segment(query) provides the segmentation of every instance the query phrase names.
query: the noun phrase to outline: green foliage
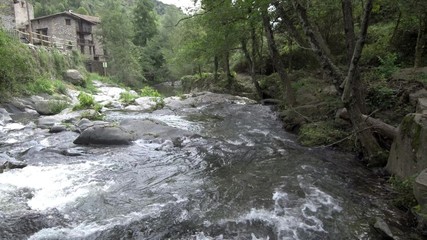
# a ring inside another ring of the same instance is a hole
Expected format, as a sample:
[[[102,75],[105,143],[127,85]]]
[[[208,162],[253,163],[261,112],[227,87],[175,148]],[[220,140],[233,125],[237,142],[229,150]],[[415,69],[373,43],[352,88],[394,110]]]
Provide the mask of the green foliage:
[[[102,38],[104,45],[108,50],[109,56],[109,60],[110,72],[113,76],[115,78],[127,85],[136,87],[140,86],[144,78],[142,72],[142,68],[139,61],[141,49],[132,42],[134,30],[128,9],[117,2],[110,0],[105,2],[104,9],[101,15],[102,19]]]
[[[30,49],[26,46],[21,44],[16,40],[11,38],[5,33],[0,29],[0,93],[4,94],[16,92],[22,89],[22,85],[32,81],[36,78],[36,72],[34,68],[35,62]]]
[[[79,104],[75,105],[73,109],[74,110],[78,110],[94,108],[96,107],[96,105],[94,97],[92,95],[84,93],[85,92],[80,92],[80,94],[78,96]]]
[[[147,86],[145,86],[145,87],[141,89],[140,94],[143,97],[159,97],[159,98],[163,96],[155,89],[151,87]]]
[[[134,15],[133,22],[135,30],[134,40],[134,44],[138,46],[142,46],[142,47],[146,45],[148,40],[152,38],[157,32],[156,22],[156,18],[155,14],[153,10],[155,6],[151,0],[139,0],[136,4],[134,11]]]
[[[92,121],[100,121],[104,120],[105,116],[106,115],[102,114],[98,111],[93,111],[87,110],[89,111],[84,111],[81,115],[82,120],[84,118],[88,119]]]
[[[380,79],[389,79],[392,75],[394,73],[398,70],[398,66],[396,64],[397,58],[397,54],[393,53],[388,53],[390,54],[387,54],[383,57],[378,57],[381,64],[380,65],[377,69]]]
[[[123,103],[128,104],[130,104],[134,102],[138,97],[138,95],[136,95],[126,91],[127,92],[124,92],[120,93],[120,99]]]
[[[330,122],[324,121],[326,122],[321,122],[311,123],[304,125],[300,128],[299,133],[298,139],[300,143],[306,146],[319,146],[328,145],[334,143],[343,139],[349,135],[345,132],[337,128]]]
[[[52,100],[48,102],[48,104],[49,108],[53,114],[57,114],[61,112],[65,109],[69,107],[69,103],[65,101]]]
[[[163,108],[164,108],[165,104],[164,99],[163,97],[157,97],[153,100],[155,101],[156,105],[151,108],[152,111],[159,110]]]
[[[378,84],[372,86],[368,89],[367,98],[366,96],[368,107],[369,105],[371,109],[378,109],[383,110],[392,109],[396,106],[397,102],[396,96],[398,92],[390,88],[384,84]]]
[[[396,194],[393,200],[393,204],[398,207],[404,209],[409,210],[417,205],[417,202],[413,194],[413,185],[415,181],[416,176],[411,177],[404,179],[401,178],[397,176],[392,176],[389,180],[389,182],[393,188],[396,192]]]

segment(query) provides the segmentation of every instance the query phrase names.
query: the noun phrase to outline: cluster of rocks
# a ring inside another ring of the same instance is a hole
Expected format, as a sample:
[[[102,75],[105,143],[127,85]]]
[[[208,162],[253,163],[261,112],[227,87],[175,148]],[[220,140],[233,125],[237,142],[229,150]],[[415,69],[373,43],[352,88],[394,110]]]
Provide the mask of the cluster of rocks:
[[[407,115],[403,120],[398,129],[398,133],[393,143],[386,168],[388,172],[403,179],[415,178],[415,183],[413,187],[414,194],[419,204],[419,209],[420,225],[426,225],[427,219],[422,216],[427,216],[427,132],[427,90],[422,89],[410,95],[410,98],[413,103],[417,103],[416,112]]]

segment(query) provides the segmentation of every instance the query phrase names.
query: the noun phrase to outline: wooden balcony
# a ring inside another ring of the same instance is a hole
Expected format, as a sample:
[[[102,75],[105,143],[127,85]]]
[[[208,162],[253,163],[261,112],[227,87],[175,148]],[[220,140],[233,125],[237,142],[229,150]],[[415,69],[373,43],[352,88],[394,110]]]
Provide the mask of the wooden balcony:
[[[77,41],[78,45],[83,46],[94,46],[94,42],[91,40],[81,39],[77,39]]]

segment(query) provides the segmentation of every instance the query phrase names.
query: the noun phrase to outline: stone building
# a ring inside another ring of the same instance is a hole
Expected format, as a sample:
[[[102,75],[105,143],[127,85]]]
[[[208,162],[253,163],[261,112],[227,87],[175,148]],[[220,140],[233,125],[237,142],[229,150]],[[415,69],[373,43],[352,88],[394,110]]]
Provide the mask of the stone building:
[[[47,39],[54,42],[58,39],[66,40],[68,49],[78,50],[90,60],[101,61],[104,59],[104,50],[101,41],[97,34],[99,30],[100,19],[97,17],[78,14],[70,11],[67,11],[47,16],[39,17],[31,20],[32,27],[33,31],[39,34],[38,38]]]
[[[20,30],[25,31],[26,27],[28,23],[28,17],[33,20],[34,16],[34,12],[33,7],[30,3],[27,7],[27,1],[21,0],[0,0],[0,27],[1,27],[7,30],[11,30],[16,29]]]

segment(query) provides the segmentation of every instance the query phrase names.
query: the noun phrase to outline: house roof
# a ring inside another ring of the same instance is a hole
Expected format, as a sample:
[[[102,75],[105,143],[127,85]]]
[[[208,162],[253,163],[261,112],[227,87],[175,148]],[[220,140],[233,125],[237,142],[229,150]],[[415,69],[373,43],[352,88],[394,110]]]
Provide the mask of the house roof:
[[[50,15],[40,17],[32,19],[31,21],[38,20],[55,17],[61,15],[66,15],[75,18],[84,20],[93,24],[97,24],[101,23],[101,21],[99,17],[92,16],[79,14],[69,11],[64,11],[66,12],[62,12]]]

